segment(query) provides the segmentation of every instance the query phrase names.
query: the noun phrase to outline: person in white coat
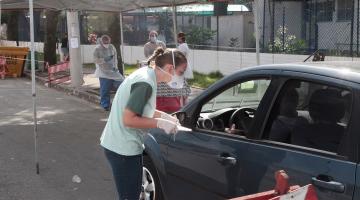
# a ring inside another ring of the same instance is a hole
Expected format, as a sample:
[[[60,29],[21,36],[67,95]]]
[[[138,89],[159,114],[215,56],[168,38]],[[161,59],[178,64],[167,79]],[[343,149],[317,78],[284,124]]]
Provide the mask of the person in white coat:
[[[121,83],[125,78],[120,74],[117,66],[118,64],[116,48],[111,44],[111,39],[108,35],[104,35],[100,38],[99,43],[94,52],[93,57],[94,55],[94,61],[96,66],[95,77],[99,78],[100,86],[100,105],[107,111],[109,111],[111,106],[110,99],[110,91],[112,88],[117,89]]]
[[[187,59],[188,63],[187,64],[187,68],[184,74],[184,77],[187,79],[192,79],[194,78],[193,74],[192,67],[190,64],[189,59],[190,50],[186,42],[185,33],[181,32],[177,34],[179,35],[178,36],[177,40],[179,45],[178,46],[178,50],[184,54]]]

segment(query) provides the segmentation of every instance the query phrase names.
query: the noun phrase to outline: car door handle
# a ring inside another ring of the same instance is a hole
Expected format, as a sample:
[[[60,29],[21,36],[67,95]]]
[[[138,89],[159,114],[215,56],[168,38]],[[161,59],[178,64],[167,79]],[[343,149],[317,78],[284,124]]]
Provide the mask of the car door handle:
[[[236,158],[232,157],[228,154],[221,154],[220,156],[219,154],[218,161],[219,162],[224,165],[235,165],[237,161]]]
[[[321,175],[320,176],[312,178],[312,184],[318,187],[326,189],[332,191],[340,193],[342,193],[345,191],[345,187],[343,183],[338,182],[331,180],[331,178],[327,176]],[[323,178],[325,177],[326,179]]]

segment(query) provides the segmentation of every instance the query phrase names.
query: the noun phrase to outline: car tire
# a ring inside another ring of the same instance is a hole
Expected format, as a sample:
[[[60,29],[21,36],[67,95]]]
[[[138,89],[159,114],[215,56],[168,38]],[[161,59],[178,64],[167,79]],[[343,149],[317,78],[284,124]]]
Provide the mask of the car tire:
[[[140,200],[161,200],[165,199],[163,197],[162,190],[157,172],[151,160],[148,156],[144,156],[143,159],[143,175],[142,190],[140,198]]]

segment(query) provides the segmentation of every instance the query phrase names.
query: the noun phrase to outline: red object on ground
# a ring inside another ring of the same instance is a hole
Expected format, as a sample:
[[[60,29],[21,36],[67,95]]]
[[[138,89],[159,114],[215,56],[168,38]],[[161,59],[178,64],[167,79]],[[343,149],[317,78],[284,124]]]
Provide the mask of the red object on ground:
[[[9,70],[8,69],[6,62],[6,58],[4,57],[0,57],[0,75],[1,79],[4,79]]]
[[[46,66],[47,64],[48,74],[48,86],[51,87],[51,84],[56,84],[64,82],[70,80],[70,75],[69,71],[70,67],[69,61],[65,62],[49,66],[47,62]]]
[[[275,173],[276,185],[274,190],[259,193],[240,197],[231,199],[232,200],[318,200],[314,187],[310,184],[303,187],[301,187],[297,185],[289,187],[289,177],[284,170],[280,170],[276,172]]]

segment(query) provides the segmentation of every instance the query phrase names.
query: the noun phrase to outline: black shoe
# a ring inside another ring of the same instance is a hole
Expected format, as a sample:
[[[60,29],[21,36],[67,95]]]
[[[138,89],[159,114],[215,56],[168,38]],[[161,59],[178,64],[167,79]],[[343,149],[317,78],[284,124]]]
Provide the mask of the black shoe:
[[[110,111],[110,109],[111,108],[107,107],[103,109],[106,111]]]

